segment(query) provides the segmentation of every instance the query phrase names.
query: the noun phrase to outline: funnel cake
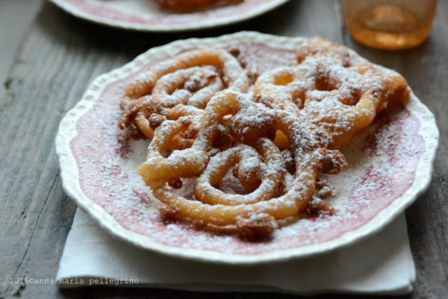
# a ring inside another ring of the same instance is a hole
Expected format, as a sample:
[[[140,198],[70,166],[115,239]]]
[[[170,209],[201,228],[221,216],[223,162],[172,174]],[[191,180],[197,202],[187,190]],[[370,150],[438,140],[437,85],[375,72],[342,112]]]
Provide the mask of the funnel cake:
[[[350,142],[354,135],[371,124],[375,117],[391,103],[403,103],[408,99],[409,91],[405,80],[399,75],[381,72],[369,63],[353,64],[348,49],[323,39],[308,39],[297,51],[296,65],[274,68],[258,75],[254,84],[250,86],[246,70],[240,65],[240,61],[223,49],[202,49],[189,51],[159,63],[128,85],[121,106],[123,112],[119,125],[133,138],[145,137],[150,139],[146,160],[138,169],[139,174],[151,189],[154,196],[163,203],[160,211],[166,219],[188,222],[200,229],[234,233],[251,240],[269,237],[276,228],[306,216],[312,212],[331,213],[332,209],[321,201],[331,195],[332,189],[322,176],[327,173],[336,174],[348,167],[345,158],[339,150]],[[187,192],[187,186],[194,185],[194,190]]]
[[[174,58],[163,61],[144,73],[126,88],[126,95],[120,106],[124,113],[121,118],[119,124],[122,129],[128,128],[132,136],[137,138],[143,135],[152,139],[153,131],[160,122],[152,122],[154,118],[160,119],[160,115],[165,115],[169,109],[179,104],[183,104],[199,108],[204,108],[208,101],[216,92],[225,88],[243,92],[248,91],[249,85],[247,77],[243,69],[235,58],[224,50],[216,49],[202,49],[183,53]]]

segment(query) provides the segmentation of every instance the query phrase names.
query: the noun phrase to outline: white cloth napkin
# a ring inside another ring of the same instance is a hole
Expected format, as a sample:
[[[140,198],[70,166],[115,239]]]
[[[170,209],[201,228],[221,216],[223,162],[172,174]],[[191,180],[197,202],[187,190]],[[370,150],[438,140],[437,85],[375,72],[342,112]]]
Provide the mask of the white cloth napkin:
[[[390,294],[404,294],[412,291],[412,284],[415,279],[415,268],[408,242],[405,218],[402,215],[380,232],[354,245],[325,254],[285,262],[252,266],[234,266],[210,264],[172,258],[144,250],[133,246],[112,236],[100,227],[87,215],[78,209],[71,230],[68,235],[56,278],[61,287],[75,287],[93,285],[107,285],[181,289],[201,291],[263,291],[302,294],[336,292]]]

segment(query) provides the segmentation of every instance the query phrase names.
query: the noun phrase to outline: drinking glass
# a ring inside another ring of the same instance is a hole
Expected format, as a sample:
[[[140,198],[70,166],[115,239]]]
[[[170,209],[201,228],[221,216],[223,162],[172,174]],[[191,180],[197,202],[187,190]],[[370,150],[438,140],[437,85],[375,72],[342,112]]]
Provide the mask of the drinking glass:
[[[344,5],[344,13],[346,26],[351,36],[357,41],[367,46],[380,49],[396,50],[410,48],[419,45],[426,39],[430,32],[433,19],[438,0],[345,0]]]

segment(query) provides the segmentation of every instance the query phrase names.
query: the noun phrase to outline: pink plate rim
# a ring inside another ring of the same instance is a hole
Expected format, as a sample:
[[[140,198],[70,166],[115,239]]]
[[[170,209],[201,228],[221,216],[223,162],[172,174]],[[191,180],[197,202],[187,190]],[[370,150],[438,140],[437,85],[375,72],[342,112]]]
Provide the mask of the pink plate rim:
[[[294,49],[306,39],[299,37],[295,38],[283,37],[253,32],[241,32],[224,36],[219,37],[199,39],[195,38],[173,42],[164,46],[153,48],[142,54],[128,64],[96,78],[90,85],[82,98],[73,109],[69,111],[61,121],[55,143],[60,165],[63,188],[68,195],[72,199],[104,228],[114,235],[137,246],[170,256],[206,262],[247,265],[286,260],[294,258],[304,257],[330,251],[357,242],[378,231],[400,214],[428,187],[431,179],[432,167],[439,139],[439,135],[434,116],[424,104],[412,93],[410,100],[406,105],[406,109],[418,118],[420,123],[419,134],[424,138],[425,148],[417,167],[414,181],[402,196],[394,200],[373,218],[359,228],[347,232],[335,239],[311,245],[274,252],[264,253],[253,255],[243,255],[213,252],[199,249],[188,249],[166,245],[124,228],[104,210],[85,195],[81,189],[76,161],[70,146],[70,141],[77,136],[76,124],[79,118],[91,109],[97,99],[107,85],[123,78],[136,71],[151,60],[156,57],[173,55],[183,50],[196,47],[216,47],[229,45],[238,41],[254,41],[270,45],[275,45],[279,48]],[[353,52],[359,61],[366,61]]]
[[[246,7],[240,11],[235,8],[234,13],[219,14],[219,8],[215,11],[210,11],[205,14],[197,13],[193,15],[190,22],[181,21],[186,17],[184,15],[178,16],[168,13],[165,15],[173,20],[173,24],[165,24],[162,22],[157,22],[157,16],[147,17],[130,13],[123,12],[113,8],[107,7],[99,1],[93,4],[91,0],[49,0],[53,3],[68,13],[80,18],[100,24],[123,29],[153,32],[178,32],[211,28],[227,25],[240,22],[251,19],[274,9],[288,2],[290,0],[267,0],[263,3],[248,3]]]

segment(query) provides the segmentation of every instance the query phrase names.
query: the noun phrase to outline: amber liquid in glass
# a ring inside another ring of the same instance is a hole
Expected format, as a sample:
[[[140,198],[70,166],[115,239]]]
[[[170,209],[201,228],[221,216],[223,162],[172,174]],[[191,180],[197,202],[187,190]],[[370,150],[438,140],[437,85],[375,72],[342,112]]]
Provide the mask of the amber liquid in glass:
[[[358,11],[354,15],[346,16],[346,24],[349,31],[353,38],[362,43],[373,48],[386,49],[404,49],[419,45],[425,40],[431,29],[432,19],[433,15],[431,14],[425,19],[420,19],[413,13],[407,9],[394,4],[389,4],[381,4]]]

